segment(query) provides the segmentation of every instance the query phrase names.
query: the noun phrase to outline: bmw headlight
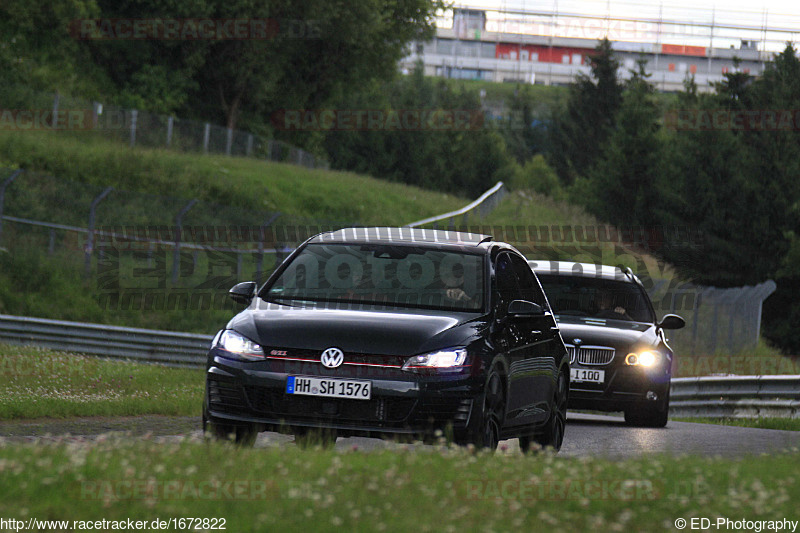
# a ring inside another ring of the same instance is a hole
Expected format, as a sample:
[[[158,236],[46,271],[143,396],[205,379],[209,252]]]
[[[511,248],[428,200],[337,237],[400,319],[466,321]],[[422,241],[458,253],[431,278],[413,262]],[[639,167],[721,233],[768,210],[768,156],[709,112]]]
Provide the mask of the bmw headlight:
[[[260,345],[232,330],[224,330],[218,337],[216,347],[221,349],[235,356],[234,359],[240,359],[249,361],[258,360],[263,360],[265,357],[264,351]]]
[[[660,354],[655,351],[643,351],[638,353],[629,353],[626,357],[625,361],[627,365],[632,366],[652,367],[659,363],[660,359]]]
[[[403,370],[414,372],[428,372],[432,371],[443,372],[458,372],[464,367],[467,359],[467,351],[465,348],[453,347],[411,357],[406,362],[403,366]]]

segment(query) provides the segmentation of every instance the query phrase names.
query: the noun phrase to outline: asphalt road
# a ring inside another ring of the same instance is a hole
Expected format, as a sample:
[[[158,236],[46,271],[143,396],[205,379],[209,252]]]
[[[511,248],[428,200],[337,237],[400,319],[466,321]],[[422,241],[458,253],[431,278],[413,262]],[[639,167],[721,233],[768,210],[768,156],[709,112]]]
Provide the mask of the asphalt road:
[[[565,440],[560,455],[569,457],[596,456],[619,458],[655,453],[736,456],[774,452],[791,448],[800,448],[800,432],[735,427],[670,421],[666,428],[633,428],[626,425],[621,417],[569,413]],[[74,420],[58,420],[0,423],[0,442],[22,442],[63,439],[69,433],[68,439],[89,440],[102,433],[126,431],[134,435],[148,434],[167,439],[189,435],[200,436],[199,417],[170,417],[147,416],[123,418],[90,418]],[[356,447],[362,450],[390,448],[402,445],[376,439],[358,438],[339,438],[335,447],[345,450]],[[256,447],[291,445],[293,437],[274,433],[262,433],[257,442]],[[501,442],[501,446],[511,452],[519,448],[515,439]]]

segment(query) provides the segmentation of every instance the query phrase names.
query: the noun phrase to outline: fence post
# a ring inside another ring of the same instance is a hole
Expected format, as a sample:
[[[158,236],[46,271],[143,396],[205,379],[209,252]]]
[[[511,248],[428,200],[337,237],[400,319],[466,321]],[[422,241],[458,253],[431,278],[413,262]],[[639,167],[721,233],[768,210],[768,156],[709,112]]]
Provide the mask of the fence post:
[[[177,283],[180,259],[181,227],[183,216],[199,201],[196,199],[192,199],[188,204],[183,207],[176,217],[175,221],[174,244],[172,279],[172,283],[173,285]]]
[[[136,131],[138,115],[138,110],[134,109],[135,110],[131,110],[131,114],[130,137],[130,147],[135,147]]]
[[[166,146],[168,149],[171,145],[172,138],[173,132],[173,127],[174,117],[170,116],[168,118],[167,127],[167,131]]]
[[[261,283],[261,271],[263,264],[264,246],[266,238],[266,228],[270,226],[281,214],[280,212],[275,213],[261,225],[259,233],[259,238],[257,259],[256,270],[256,274],[255,278],[257,282]]]
[[[94,198],[90,206],[89,219],[89,224],[87,234],[87,240],[85,250],[85,273],[86,277],[89,277],[91,273],[91,258],[93,250],[94,238],[95,215],[96,207],[113,189],[113,187],[107,187],[104,191]]]
[[[209,123],[205,123],[203,142],[203,147],[204,153],[208,153],[209,142],[210,134],[210,125]]]
[[[55,246],[55,229],[51,228],[49,231],[48,251],[48,255],[53,255]]]
[[[99,121],[99,115],[102,111],[102,105],[96,101],[92,103],[92,121],[93,129],[97,129]]]
[[[58,114],[60,99],[60,95],[58,91],[56,91],[54,96],[53,105],[53,114],[52,129],[56,130],[58,127]]]
[[[227,128],[226,150],[226,155],[230,156],[231,154],[233,131],[233,129],[231,128]]]
[[[248,136],[246,148],[246,156],[249,156],[248,157],[252,155],[253,141],[253,136],[254,135],[250,134]]]
[[[23,169],[18,169],[10,176],[0,185],[0,242],[2,242],[3,213],[4,201],[4,197],[6,189],[11,183],[15,179],[23,172]]]

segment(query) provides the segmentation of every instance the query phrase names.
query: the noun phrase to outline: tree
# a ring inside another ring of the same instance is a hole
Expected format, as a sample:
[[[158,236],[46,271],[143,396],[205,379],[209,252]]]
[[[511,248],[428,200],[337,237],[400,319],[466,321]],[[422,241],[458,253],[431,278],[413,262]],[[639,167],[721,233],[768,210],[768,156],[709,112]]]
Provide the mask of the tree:
[[[621,105],[615,119],[615,125],[598,158],[596,165],[589,172],[591,193],[585,200],[590,210],[600,217],[611,222],[624,225],[639,224],[655,224],[661,159],[661,140],[658,136],[660,115],[653,99],[654,88],[647,80],[648,75],[645,71],[645,59],[639,59],[637,70],[631,70],[631,77],[626,86]]]
[[[488,121],[482,122],[481,101],[476,91],[452,86],[444,81],[425,77],[420,64],[411,74],[391,82],[376,84],[359,92],[344,96],[333,104],[336,108],[378,110],[386,117],[405,110],[430,112],[432,116],[446,116],[452,112],[464,113],[474,120],[468,124],[433,122],[432,127],[368,128],[360,130],[330,130],[325,133],[323,145],[329,156],[332,166],[427,188],[454,192],[474,197],[491,187],[506,167],[512,162],[501,136]]]
[[[594,55],[590,56],[591,68],[591,76],[580,75],[575,83],[571,86],[566,108],[554,121],[551,131],[551,143],[550,162],[566,185],[571,185],[578,176],[585,176],[600,155],[607,139],[615,124],[615,117],[622,101],[623,86],[617,78],[619,63],[615,57],[610,41],[606,37],[597,45]]]
[[[156,101],[166,111],[191,113],[200,118],[217,121],[224,120],[228,127],[236,127],[242,120],[253,129],[263,129],[271,113],[283,109],[313,109],[324,105],[333,96],[359,87],[373,79],[391,79],[409,41],[432,36],[434,13],[443,6],[439,0],[398,0],[387,2],[361,0],[333,3],[326,0],[275,0],[267,3],[254,0],[190,0],[165,3],[159,0],[99,0],[103,16],[108,18],[245,20],[270,20],[268,38],[174,40],[156,39],[141,41],[86,41],[96,61],[107,69],[123,95],[151,97],[166,91],[170,94]]]

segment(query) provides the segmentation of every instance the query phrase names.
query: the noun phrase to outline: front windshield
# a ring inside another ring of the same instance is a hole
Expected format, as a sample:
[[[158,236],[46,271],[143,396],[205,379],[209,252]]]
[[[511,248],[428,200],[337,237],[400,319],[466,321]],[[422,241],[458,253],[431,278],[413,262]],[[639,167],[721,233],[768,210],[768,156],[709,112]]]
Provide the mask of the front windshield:
[[[575,316],[643,322],[654,322],[654,317],[641,289],[636,283],[588,277],[545,274],[539,274],[538,276],[555,314],[563,316]]]
[[[464,252],[444,250],[422,246],[373,244],[356,245],[336,244],[310,244],[303,249],[262,295],[266,300],[296,300],[314,302],[329,302],[473,311],[479,311],[483,308],[484,283],[483,256]]]

